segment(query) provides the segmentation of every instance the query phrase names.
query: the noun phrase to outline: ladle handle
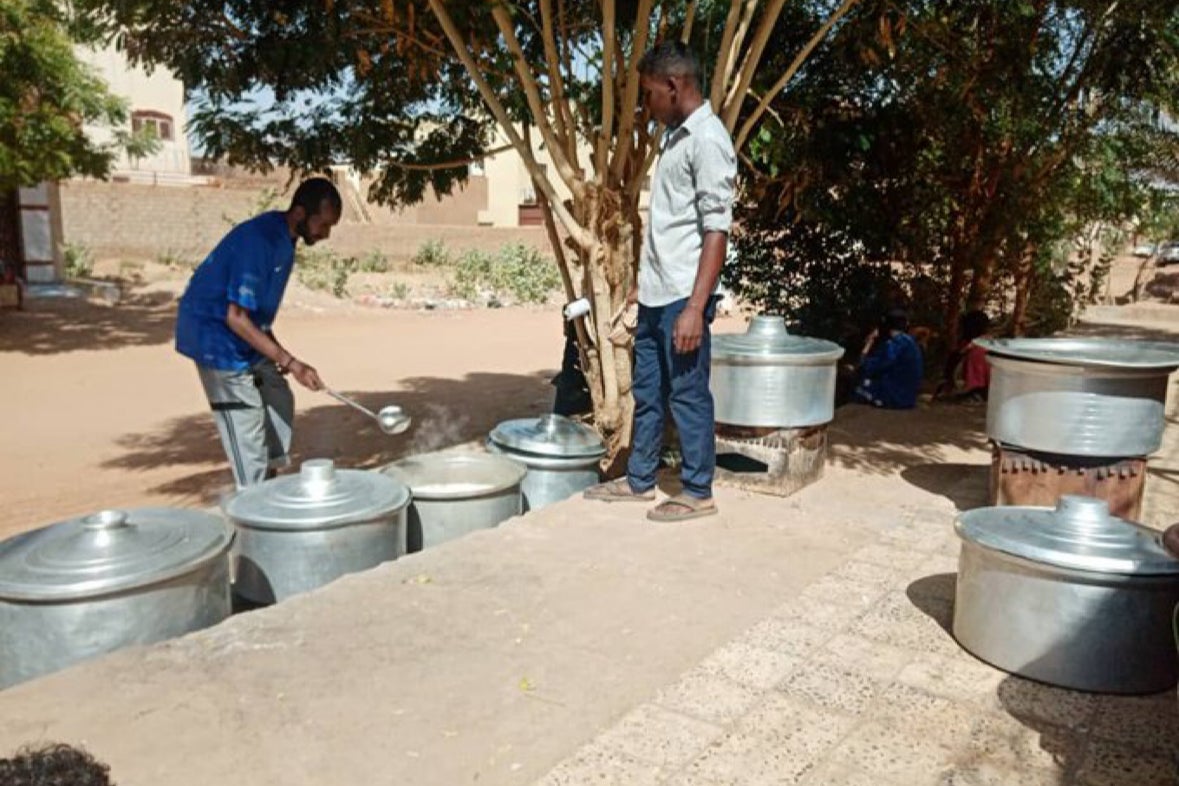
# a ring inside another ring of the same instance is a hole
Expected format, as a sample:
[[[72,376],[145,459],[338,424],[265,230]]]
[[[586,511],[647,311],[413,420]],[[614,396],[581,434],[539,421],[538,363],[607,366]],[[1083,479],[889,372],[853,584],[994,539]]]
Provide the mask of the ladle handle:
[[[350,406],[376,420],[379,420],[378,416],[373,412],[357,402],[329,388],[324,387],[324,392],[341,402]]]

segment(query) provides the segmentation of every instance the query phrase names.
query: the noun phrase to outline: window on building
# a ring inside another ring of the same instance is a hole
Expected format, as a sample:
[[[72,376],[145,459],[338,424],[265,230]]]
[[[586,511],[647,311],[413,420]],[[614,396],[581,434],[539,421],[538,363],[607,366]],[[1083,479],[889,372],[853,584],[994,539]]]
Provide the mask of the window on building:
[[[132,113],[132,130],[134,134],[149,128],[153,129],[157,138],[164,141],[173,141],[173,120],[170,115],[152,110],[137,110]]]

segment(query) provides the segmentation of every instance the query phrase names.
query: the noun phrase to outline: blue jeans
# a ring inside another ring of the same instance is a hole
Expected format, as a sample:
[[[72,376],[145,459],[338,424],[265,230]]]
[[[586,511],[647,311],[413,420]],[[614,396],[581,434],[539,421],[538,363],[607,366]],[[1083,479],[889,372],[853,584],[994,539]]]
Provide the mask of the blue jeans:
[[[633,446],[627,469],[629,485],[638,493],[655,487],[666,410],[668,405],[679,433],[682,455],[682,482],[685,493],[700,499],[710,499],[715,468],[714,402],[709,386],[711,347],[710,326],[715,314],[716,297],[711,297],[705,310],[703,335],[698,350],[685,354],[676,353],[673,344],[674,323],[688,302],[686,298],[661,307],[640,306],[634,352],[633,395],[635,404]]]

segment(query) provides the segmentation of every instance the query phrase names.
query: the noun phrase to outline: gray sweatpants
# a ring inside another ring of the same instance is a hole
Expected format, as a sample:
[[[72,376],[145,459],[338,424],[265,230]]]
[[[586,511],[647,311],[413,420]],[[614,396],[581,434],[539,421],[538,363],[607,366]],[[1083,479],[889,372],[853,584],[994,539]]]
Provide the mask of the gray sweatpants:
[[[224,371],[197,365],[199,376],[212,410],[216,424],[238,488],[259,483],[266,479],[270,469],[288,465],[294,412],[294,400],[290,386],[272,361],[264,360],[245,371]]]

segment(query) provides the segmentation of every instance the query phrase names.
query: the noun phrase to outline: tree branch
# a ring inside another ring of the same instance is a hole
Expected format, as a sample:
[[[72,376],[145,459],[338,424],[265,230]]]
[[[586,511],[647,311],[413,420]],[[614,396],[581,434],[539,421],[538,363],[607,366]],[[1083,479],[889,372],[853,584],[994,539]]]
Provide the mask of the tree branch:
[[[746,93],[759,64],[766,45],[781,13],[785,0],[772,0],[763,15],[758,28],[742,62],[736,82],[731,86],[726,96],[723,108],[723,120],[731,133],[734,129]]]
[[[603,40],[602,73],[602,109],[601,122],[594,159],[595,171],[604,178],[608,171],[608,152],[613,136],[614,108],[614,80],[612,76],[614,68],[614,53],[616,45],[615,10],[614,0],[601,0],[603,19],[602,36]]]
[[[505,109],[482,74],[445,7],[444,0],[427,0],[431,10],[438,20],[451,44],[496,120],[521,157],[534,181],[549,200],[555,214],[575,242],[587,249],[596,245],[592,234],[576,220],[559,200],[551,183],[541,170],[528,144],[520,137]]]
[[[393,159],[387,160],[386,163],[398,169],[409,171],[435,171],[456,168],[489,158],[499,153],[514,149],[513,144],[507,144],[467,158],[432,164],[419,164],[404,162]]]
[[[681,35],[680,41],[685,44],[689,41],[698,5],[697,0],[691,0],[686,10],[684,26]]]
[[[640,114],[639,97],[640,77],[638,73],[638,63],[645,52],[650,28],[649,21],[651,14],[652,0],[640,0],[636,18],[636,28],[631,55],[628,62],[625,74],[625,89],[619,124],[618,141],[611,166],[611,175],[616,182],[621,182],[625,166],[634,145],[634,132],[636,115]]]
[[[562,63],[554,34],[552,7],[552,0],[541,0],[540,7],[542,22],[542,36],[549,76],[550,86],[554,108],[554,117],[557,127],[557,133],[565,140],[566,146],[565,151],[568,158],[576,159],[576,128],[574,119],[568,105],[561,68]]]
[[[726,101],[726,96],[731,88],[734,74],[739,62],[738,56],[744,44],[757,4],[756,0],[744,0],[733,35],[729,42],[724,71],[718,74],[721,86],[719,96],[714,104],[714,108],[718,113],[722,112]],[[732,0],[734,4],[738,1]]]
[[[577,196],[581,189],[579,168],[566,157],[564,147],[553,131],[537,83],[514,31],[511,19],[504,5],[496,2],[492,7],[492,15],[506,43],[527,100],[532,115],[546,145],[551,159],[557,171],[568,188]],[[438,0],[430,0],[432,7]]]
[[[824,39],[831,28],[844,16],[848,13],[858,0],[844,0],[837,10],[829,17],[798,54],[780,78],[766,93],[742,126],[735,140],[735,148],[739,150],[745,143],[749,135],[773,100],[781,91],[805,61],[816,46]]]

